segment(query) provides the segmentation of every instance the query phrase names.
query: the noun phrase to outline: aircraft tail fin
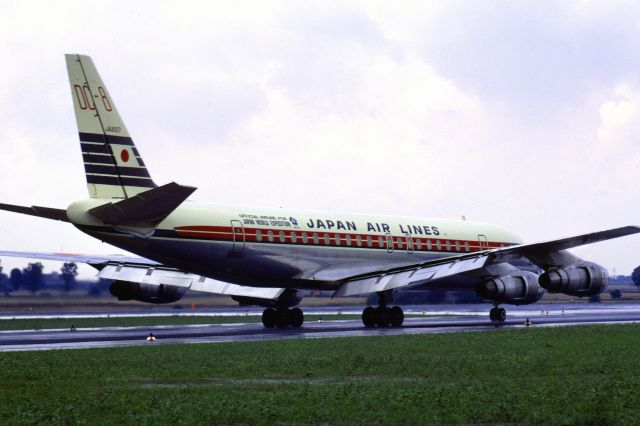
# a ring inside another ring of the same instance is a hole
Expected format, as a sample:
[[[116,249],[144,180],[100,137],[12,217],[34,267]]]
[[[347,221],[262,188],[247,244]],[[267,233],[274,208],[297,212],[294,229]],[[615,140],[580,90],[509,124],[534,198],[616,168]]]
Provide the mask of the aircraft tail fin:
[[[89,193],[91,198],[128,198],[156,187],[118,112],[108,91],[89,56],[74,54],[66,54],[66,60],[76,118],[82,150]]]

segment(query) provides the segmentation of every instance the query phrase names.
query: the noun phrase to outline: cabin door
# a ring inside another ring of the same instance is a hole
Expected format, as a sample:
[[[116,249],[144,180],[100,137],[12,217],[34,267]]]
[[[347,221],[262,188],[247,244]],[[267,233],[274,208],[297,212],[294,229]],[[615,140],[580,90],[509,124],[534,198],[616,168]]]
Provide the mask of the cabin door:
[[[411,234],[406,233],[408,234],[405,235],[406,239],[406,246],[407,252],[408,254],[412,254],[414,249],[413,244],[413,240]]]
[[[245,241],[245,237],[243,225],[241,221],[237,220],[231,220],[232,235],[233,239],[232,253],[242,253],[244,250]]]
[[[488,240],[486,236],[482,234],[479,234],[478,237],[479,244],[481,252],[483,250],[487,250],[489,249],[489,245]]]

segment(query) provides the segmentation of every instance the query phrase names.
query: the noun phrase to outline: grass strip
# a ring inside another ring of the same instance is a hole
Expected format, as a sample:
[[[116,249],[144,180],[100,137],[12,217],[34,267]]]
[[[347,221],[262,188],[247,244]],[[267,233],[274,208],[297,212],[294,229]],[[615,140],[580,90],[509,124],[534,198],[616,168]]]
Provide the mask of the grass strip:
[[[637,424],[639,413],[640,368],[636,362],[640,347],[640,325],[607,325],[422,335],[290,340],[221,344],[167,345],[123,348],[0,353],[0,424],[86,423],[99,424],[435,424],[487,423],[564,424]]]

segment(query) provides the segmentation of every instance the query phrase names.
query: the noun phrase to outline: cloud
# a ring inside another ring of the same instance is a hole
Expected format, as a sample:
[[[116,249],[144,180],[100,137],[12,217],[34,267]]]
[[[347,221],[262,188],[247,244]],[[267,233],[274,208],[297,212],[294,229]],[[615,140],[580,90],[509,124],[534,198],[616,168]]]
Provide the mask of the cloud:
[[[176,181],[200,187],[193,198],[224,204],[246,204],[422,216],[466,217],[501,224],[520,233],[526,240],[539,240],[638,222],[638,88],[634,78],[640,67],[639,7],[636,2],[402,2],[279,2],[199,3],[159,1],[150,9],[146,3],[76,1],[61,6],[47,2],[6,2],[0,15],[0,97],[0,144],[6,184],[0,186],[0,201],[61,207],[86,194],[62,53],[79,52],[92,55],[156,182]],[[66,250],[106,253],[117,251],[65,226],[7,214],[3,214],[1,246],[13,249]],[[591,259],[629,271],[637,262],[627,240],[616,251],[590,246],[580,251]]]
[[[615,144],[633,144],[640,140],[640,90],[627,83],[622,83],[613,88],[612,98],[604,102],[600,107],[600,126],[598,130],[598,138],[601,143],[607,144],[608,148]]]

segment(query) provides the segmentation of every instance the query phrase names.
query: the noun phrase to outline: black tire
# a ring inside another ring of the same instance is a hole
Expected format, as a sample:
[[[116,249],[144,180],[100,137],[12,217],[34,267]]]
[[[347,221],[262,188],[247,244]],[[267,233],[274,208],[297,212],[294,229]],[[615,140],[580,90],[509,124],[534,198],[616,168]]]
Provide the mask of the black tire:
[[[294,308],[289,311],[289,323],[292,327],[297,328],[301,327],[304,321],[304,317],[303,312],[300,308]]]
[[[398,306],[393,306],[393,307],[389,309],[388,314],[391,326],[394,327],[399,327],[403,324],[404,318],[404,314],[402,309]]]
[[[390,320],[389,309],[385,307],[380,307],[376,309],[376,323],[378,327],[388,327],[390,324]]]
[[[276,326],[279,328],[285,328],[289,326],[289,310],[284,309],[282,310],[276,310]]]
[[[367,327],[374,327],[376,324],[376,311],[373,307],[369,306],[363,310],[362,317],[363,324]]]
[[[492,308],[489,314],[491,322],[492,321],[497,321],[497,312],[496,314],[497,308]]]
[[[263,311],[262,318],[262,322],[265,328],[271,328],[275,327],[276,323],[276,311],[272,308],[268,308]]]
[[[504,322],[506,319],[506,310],[503,308],[498,308],[496,311],[496,317],[499,322]]]

